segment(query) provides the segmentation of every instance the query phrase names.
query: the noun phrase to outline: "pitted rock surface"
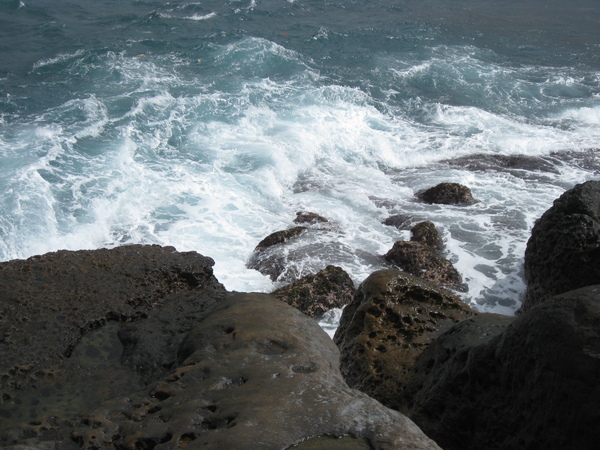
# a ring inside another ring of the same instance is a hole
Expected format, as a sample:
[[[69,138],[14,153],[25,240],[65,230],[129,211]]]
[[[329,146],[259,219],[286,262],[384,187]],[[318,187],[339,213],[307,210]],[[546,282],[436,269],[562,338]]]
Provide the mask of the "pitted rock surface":
[[[354,301],[345,308],[334,340],[340,349],[341,357],[340,361],[342,374],[350,386],[365,392],[391,408],[400,409],[406,405],[406,385],[408,372],[418,355],[439,335],[456,323],[476,314],[453,293],[424,280],[396,270],[383,270],[371,274],[357,289]]]
[[[0,386],[2,398],[0,405],[0,446],[29,437],[41,436],[53,441],[54,427],[127,390],[138,388],[153,377],[164,374],[175,360],[175,353],[186,332],[217,303],[228,294],[212,273],[213,260],[194,252],[181,253],[170,247],[133,245],[115,248],[73,252],[63,251],[0,264]],[[119,340],[119,334],[123,326],[133,329],[141,322],[154,324],[150,327],[153,336],[138,340],[136,331],[129,333],[131,340]],[[130,360],[128,355],[137,355]]]
[[[440,448],[422,433],[408,418],[383,406],[378,402],[364,394],[349,388],[343,380],[338,368],[339,351],[313,319],[271,296],[263,294],[238,294],[224,301],[187,335],[178,352],[178,365],[163,379],[141,391],[106,403],[84,418],[81,426],[75,428],[72,439],[84,448],[152,448],[159,450],[180,448],[235,449],[247,448],[286,449],[298,444],[302,447],[329,449],[333,438],[339,437],[346,441],[377,449],[435,449]]]
[[[424,221],[414,225],[411,229],[411,241],[418,242],[423,244],[433,249],[437,250],[441,250],[443,247],[443,242],[440,234],[433,222],[429,221]]]
[[[347,304],[353,299],[355,287],[353,282],[350,277],[342,268],[330,265],[315,274],[310,274],[290,284],[276,290],[271,294],[275,297],[290,304],[311,317],[321,317],[325,312],[335,308],[341,308]]]
[[[413,241],[397,241],[389,251],[384,255],[384,259],[396,266],[401,270],[431,282],[435,283],[439,286],[463,291],[468,288],[463,282],[460,274],[449,260],[442,256],[438,250],[423,242]]]

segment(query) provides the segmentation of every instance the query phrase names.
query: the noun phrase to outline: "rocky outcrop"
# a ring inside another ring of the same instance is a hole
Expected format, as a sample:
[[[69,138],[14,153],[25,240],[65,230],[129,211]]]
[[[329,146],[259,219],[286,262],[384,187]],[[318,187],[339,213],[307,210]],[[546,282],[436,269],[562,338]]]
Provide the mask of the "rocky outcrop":
[[[0,342],[0,379],[3,396],[12,396],[11,392],[36,385],[36,379],[44,377],[43,371],[69,357],[84,335],[112,321],[130,322],[155,315],[169,314],[180,308],[179,298],[192,291],[198,300],[180,312],[197,318],[206,309],[224,296],[225,290],[212,274],[213,260],[194,252],[180,253],[171,247],[132,245],[109,250],[79,251],[75,252],[61,251],[31,258],[0,263],[0,334],[3,338]]]
[[[486,314],[474,317],[453,327],[428,347],[419,357],[415,365],[411,394],[414,402],[408,415],[444,448],[449,450],[511,449],[595,449],[600,439],[600,430],[597,425],[600,419],[600,286],[591,286],[556,296],[514,318]]]
[[[432,221],[425,221],[417,224],[411,228],[411,241],[418,242],[423,244],[435,250],[442,250],[443,246],[443,242],[441,236],[439,232],[435,226]]]
[[[285,230],[281,230],[273,233],[261,240],[254,250],[247,263],[247,267],[258,271],[264,275],[269,276],[273,282],[281,278],[281,281],[292,281],[295,277],[296,273],[285,276],[288,269],[285,254],[281,252],[281,246],[292,239],[296,238],[306,231],[308,227],[302,226],[298,226]]]
[[[63,251],[0,264],[0,377],[2,430],[0,434],[0,443],[5,442],[4,432],[30,434],[42,428],[50,429],[45,417],[65,418],[89,410],[124,389],[135,389],[147,381],[164,374],[175,361],[175,353],[185,333],[228,293],[212,274],[213,260],[194,252],[178,253],[171,247],[132,245],[118,248],[71,252]],[[140,332],[147,327],[147,335]]]
[[[347,448],[394,448],[439,449],[437,445],[423,434],[415,424],[403,415],[387,408],[364,394],[349,388],[342,378],[337,365],[338,350],[314,320],[271,296],[263,294],[238,294],[223,301],[186,334],[176,353],[176,363],[167,375],[139,389],[117,395],[77,418],[58,422],[54,419],[44,419],[31,425],[19,435],[12,429],[13,442],[4,438],[4,448],[24,446],[28,448],[86,448],[154,449],[203,448],[211,449],[236,448],[284,449],[295,448],[328,449],[338,443]]]
[[[473,311],[452,293],[424,280],[396,270],[383,270],[370,275],[358,288],[353,302],[345,308],[334,338],[341,351],[341,371],[350,386],[367,393],[391,408],[400,409],[406,404],[406,389],[407,375],[417,356],[440,334],[456,323],[474,315]]]
[[[407,418],[359,392],[349,388],[340,375],[337,348],[312,318],[271,296],[262,294],[229,294],[212,275],[212,260],[194,252],[178,253],[172,247],[130,246],[109,250],[62,252],[0,264],[3,294],[0,298],[2,337],[2,401],[0,405],[0,447],[10,449],[87,449],[110,448],[128,449],[223,448],[331,448],[333,444],[351,448],[440,448]]]
[[[462,282],[462,278],[451,262],[442,255],[443,242],[439,232],[431,221],[423,221],[411,227],[411,241],[397,241],[392,248],[384,255],[384,259],[401,270],[413,275],[435,283],[442,287],[463,291],[467,289],[467,285]]]
[[[314,318],[322,316],[325,312],[335,308],[341,308],[350,302],[353,298],[355,289],[354,284],[350,277],[342,268],[331,265],[315,274],[309,274],[290,284],[276,290],[271,294],[275,297],[295,307],[304,313]]]
[[[444,182],[416,194],[417,198],[426,203],[435,204],[458,205],[471,205],[477,202],[477,200],[473,198],[471,191],[468,187],[457,183],[452,183]]]
[[[524,311],[555,295],[588,285],[600,284],[600,181],[590,181],[576,186],[562,195],[554,204],[535,224],[525,252],[525,276],[527,283],[527,290],[521,311]]]
[[[273,233],[268,236],[259,242],[256,247],[254,251],[260,251],[272,246],[284,243],[291,239],[296,237],[306,230],[306,227],[301,226],[297,226],[286,230],[281,230]]]

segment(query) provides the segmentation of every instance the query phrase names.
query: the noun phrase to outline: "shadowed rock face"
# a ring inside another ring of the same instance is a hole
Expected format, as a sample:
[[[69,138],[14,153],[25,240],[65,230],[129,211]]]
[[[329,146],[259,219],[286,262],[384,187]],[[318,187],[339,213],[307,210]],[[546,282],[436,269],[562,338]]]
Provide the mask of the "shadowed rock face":
[[[341,371],[350,386],[365,392],[390,407],[402,410],[407,401],[406,396],[407,373],[418,355],[440,334],[458,321],[471,317],[475,313],[456,296],[450,292],[424,280],[396,270],[382,270],[372,274],[358,288],[353,302],[345,308],[334,339],[341,352]]]
[[[555,295],[581,287],[600,283],[600,181],[590,181],[579,185],[564,193],[554,204],[535,224],[525,252],[525,277],[527,281],[527,291],[521,310],[524,311]]]
[[[595,449],[600,438],[600,286],[591,286],[556,296],[514,318],[487,314],[476,316],[453,327],[426,349],[416,361],[411,389],[414,402],[408,415],[444,448],[452,450],[499,449]]]
[[[224,301],[186,336],[178,352],[178,366],[165,378],[132,395],[106,403],[84,419],[83,423],[93,424],[93,430],[88,426],[77,426],[72,437],[85,448],[106,447],[172,449],[188,444],[194,448],[225,449],[257,448],[266,449],[285,449],[300,443],[307,448],[329,449],[338,437],[358,448],[438,448],[436,444],[425,436],[409,419],[346,385],[337,367],[338,351],[334,344],[312,319],[271,296],[262,294],[239,294]]]

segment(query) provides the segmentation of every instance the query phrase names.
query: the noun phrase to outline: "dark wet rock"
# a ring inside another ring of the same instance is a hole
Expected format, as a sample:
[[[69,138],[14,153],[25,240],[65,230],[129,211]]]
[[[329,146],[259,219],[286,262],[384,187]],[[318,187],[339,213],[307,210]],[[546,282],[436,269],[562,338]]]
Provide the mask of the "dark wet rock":
[[[600,439],[600,355],[600,286],[590,286],[556,296],[514,318],[484,314],[460,323],[441,336],[420,355],[414,367],[413,402],[408,415],[430,436],[447,450],[504,449],[595,449]]]
[[[294,219],[294,223],[302,224],[309,223],[307,224],[322,223],[327,223],[329,222],[326,218],[315,213],[309,212],[297,212],[296,218]]]
[[[300,443],[300,448],[331,448],[331,439],[339,437],[348,443],[365,444],[366,448],[439,448],[406,417],[383,406],[363,393],[350,389],[343,381],[337,365],[339,354],[334,344],[312,319],[272,296],[261,294],[239,294],[224,301],[187,335],[178,352],[178,365],[164,378],[136,393],[107,402],[83,418],[80,425],[73,430],[72,438],[84,448],[135,448],[175,449],[187,445],[193,448],[224,449],[260,448],[265,449],[285,449]]]
[[[442,256],[439,251],[421,242],[409,241],[397,241],[392,248],[384,256],[385,260],[395,265],[400,269],[413,275],[435,283],[440,286],[460,290],[465,290],[466,286],[462,281],[462,277],[454,267],[451,262]]]
[[[579,185],[564,193],[542,217],[535,224],[526,248],[524,265],[527,290],[521,311],[523,311],[555,295],[581,287],[600,283],[600,181],[590,181]]]
[[[349,275],[340,267],[329,265],[324,269],[315,274],[309,274],[290,284],[278,289],[272,293],[273,296],[290,304],[311,317],[321,317],[325,312],[334,308],[341,308],[350,302],[354,295],[354,284]]]
[[[419,242],[433,249],[437,250],[441,250],[443,247],[443,242],[441,236],[439,232],[433,223],[429,221],[425,221],[417,224],[411,228],[411,241]]]
[[[273,233],[268,236],[261,241],[259,243],[255,249],[255,251],[259,251],[269,247],[287,242],[291,239],[296,237],[306,230],[306,227],[301,226],[297,226],[290,229],[285,230],[281,230]]]
[[[417,193],[416,196],[422,201],[426,203],[436,204],[459,205],[471,205],[476,203],[469,188],[463,185],[456,183],[441,183],[433,187]]]
[[[390,216],[383,221],[383,224],[389,226],[393,226],[401,230],[407,230],[411,227],[414,222],[414,218],[409,215],[397,214],[399,215],[394,215]]]
[[[452,293],[420,278],[395,270],[382,270],[372,274],[358,287],[354,300],[344,310],[334,340],[340,349],[341,357],[340,362],[342,374],[350,386],[365,392],[391,408],[400,409],[407,404],[406,391],[407,375],[416,358],[436,337],[459,321],[472,316],[476,313]]]
[[[170,247],[133,245],[110,249],[71,252],[63,251],[0,264],[0,376],[2,428],[0,432],[0,446],[15,433],[45,432],[43,425],[28,431],[17,424],[43,423],[45,417],[52,416],[62,420],[88,410],[125,389],[139,388],[145,382],[165,373],[175,361],[175,353],[185,333],[227,294],[212,272],[213,260],[194,252],[181,253]],[[142,338],[137,326],[150,330],[152,334]]]
[[[286,252],[281,244],[285,244],[304,233],[308,228],[304,226],[297,226],[290,229],[275,232],[263,239],[254,250],[247,263],[247,267],[258,271],[264,275],[268,276],[274,281],[292,281],[300,277],[291,269],[287,263]]]
[[[471,155],[450,160],[443,161],[452,166],[457,166],[472,171],[490,171],[507,172],[520,178],[528,172],[545,172],[558,174],[557,161],[550,157],[540,157],[525,155]]]

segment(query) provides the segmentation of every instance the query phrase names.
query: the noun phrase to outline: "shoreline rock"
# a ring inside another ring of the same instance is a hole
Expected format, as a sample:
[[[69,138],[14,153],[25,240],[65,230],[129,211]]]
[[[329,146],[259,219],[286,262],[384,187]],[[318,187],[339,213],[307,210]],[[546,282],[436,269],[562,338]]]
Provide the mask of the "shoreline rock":
[[[585,286],[600,284],[600,181],[590,181],[578,185],[562,194],[534,225],[526,247],[524,268],[527,288],[521,311],[525,311],[555,295]]]
[[[354,300],[344,310],[334,340],[340,349],[341,356],[340,363],[342,373],[349,385],[370,395],[389,407],[401,410],[402,405],[406,403],[406,376],[418,355],[440,334],[454,324],[476,314],[460,298],[430,282],[396,270],[381,270],[370,275],[357,289]]]
[[[330,265],[315,274],[309,274],[290,284],[282,287],[272,292],[271,295],[295,307],[304,313],[314,318],[318,318],[328,311],[334,308],[342,308],[352,300],[355,288],[353,282],[348,274],[340,267]]]

